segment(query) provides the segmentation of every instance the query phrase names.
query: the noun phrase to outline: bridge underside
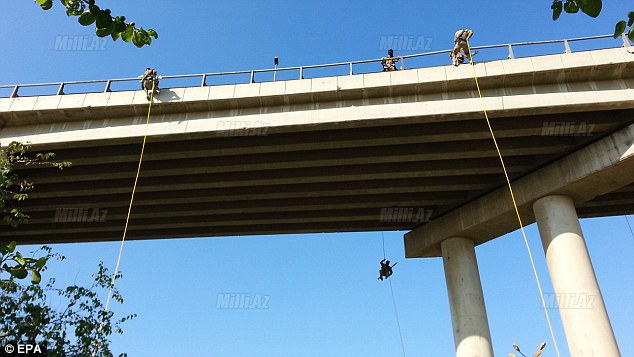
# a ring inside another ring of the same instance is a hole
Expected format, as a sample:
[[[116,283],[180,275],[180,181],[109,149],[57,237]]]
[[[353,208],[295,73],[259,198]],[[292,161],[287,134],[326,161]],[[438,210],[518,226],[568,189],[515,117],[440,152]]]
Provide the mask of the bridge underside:
[[[291,126],[270,127],[263,131],[240,132],[246,136],[216,132],[149,138],[128,230],[128,239],[143,239],[353,231],[409,230],[504,186],[504,178],[494,145],[484,119],[479,115],[446,120],[408,118],[406,122],[367,121],[363,127],[316,125],[298,130]],[[133,142],[104,145],[98,142],[75,142],[62,148],[53,148],[59,160],[72,161],[73,167],[60,171],[51,168],[37,167],[19,170],[20,177],[36,182],[36,189],[21,206],[31,218],[30,223],[15,230],[4,226],[0,238],[15,239],[22,243],[55,243],[117,240],[121,238],[141,148],[138,138]],[[492,122],[510,177],[517,178],[529,174],[632,123],[634,109],[621,109],[561,114],[493,118]],[[634,184],[597,197],[577,208],[580,218],[631,213],[634,206]]]

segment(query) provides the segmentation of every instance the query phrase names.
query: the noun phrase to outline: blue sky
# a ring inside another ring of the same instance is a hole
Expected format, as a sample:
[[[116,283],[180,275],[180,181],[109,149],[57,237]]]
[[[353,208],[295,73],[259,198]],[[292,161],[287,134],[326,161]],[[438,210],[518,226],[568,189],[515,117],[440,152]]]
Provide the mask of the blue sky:
[[[155,67],[164,75],[269,68],[277,55],[283,67],[375,58],[385,55],[380,40],[387,35],[423,38],[431,51],[450,49],[456,28],[474,28],[473,46],[608,34],[631,7],[631,1],[606,1],[601,16],[593,20],[582,14],[562,16],[556,23],[551,20],[550,1],[415,2],[411,1],[324,2],[283,0],[274,2],[220,1],[108,1],[106,6],[142,26],[156,29],[161,37],[148,48],[138,49],[130,44],[109,41],[95,50],[67,51],[54,49],[59,36],[86,36],[93,41],[93,29],[81,27],[74,18],[66,18],[58,1],[50,12],[41,11],[33,1],[1,1],[0,6],[0,85],[129,77],[139,75],[146,66]],[[126,300],[124,306],[112,305],[117,314],[136,313],[140,316],[124,325],[125,335],[113,337],[113,350],[135,356],[396,356],[402,352],[388,283],[376,281],[378,262],[382,257],[381,232],[366,233],[236,237],[126,242],[121,268],[125,276],[118,286]],[[495,353],[502,357],[513,351],[511,345],[516,342],[529,351],[546,340],[545,357],[555,355],[521,233],[514,232],[476,248]],[[455,354],[442,259],[404,259],[402,232],[385,232],[387,257],[399,262],[392,280],[407,356],[449,356]],[[633,262],[634,242],[623,217],[582,220],[582,226],[622,355],[634,354]],[[52,264],[48,273],[62,283],[88,283],[100,260],[114,268],[119,243],[62,244],[53,248],[69,258],[65,262]],[[216,309],[217,295],[241,293],[268,297],[268,309]],[[553,292],[536,226],[530,225],[527,232],[545,292]],[[560,350],[567,355],[564,335],[558,311],[550,310]],[[415,52],[402,50],[395,54],[411,54]]]

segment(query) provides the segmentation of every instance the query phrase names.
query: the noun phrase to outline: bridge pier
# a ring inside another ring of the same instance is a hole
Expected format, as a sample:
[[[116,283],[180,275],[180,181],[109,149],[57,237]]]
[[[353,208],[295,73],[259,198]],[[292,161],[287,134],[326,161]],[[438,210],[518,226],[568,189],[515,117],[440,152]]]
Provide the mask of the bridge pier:
[[[474,242],[470,239],[459,237],[455,237],[444,240],[441,244],[442,253],[452,321],[457,357],[493,357],[491,338],[474,247]]]
[[[553,195],[536,200],[533,207],[555,293],[558,298],[561,317],[571,356],[620,356],[620,354],[588,252],[573,201],[569,196]]]

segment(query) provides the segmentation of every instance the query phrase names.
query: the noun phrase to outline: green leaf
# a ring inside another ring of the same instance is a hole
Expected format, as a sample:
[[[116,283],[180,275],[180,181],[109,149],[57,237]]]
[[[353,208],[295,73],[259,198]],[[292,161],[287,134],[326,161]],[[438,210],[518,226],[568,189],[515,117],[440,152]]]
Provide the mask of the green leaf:
[[[78,21],[81,25],[86,26],[88,26],[95,22],[97,18],[97,16],[92,13],[88,11],[80,15]]]
[[[121,33],[122,32],[114,32],[116,33],[111,33],[111,37],[113,41],[115,41],[120,37]]]
[[[619,37],[625,31],[626,27],[626,23],[625,21],[621,21],[617,23],[615,28],[614,37],[615,39]]]
[[[125,18],[123,17],[117,17],[116,19],[115,17],[114,26],[115,32],[120,33],[124,32],[126,29]]]
[[[11,241],[13,242],[10,242],[8,246],[7,247],[7,248],[9,252],[9,253],[13,253],[16,247],[17,243],[16,241]]]
[[[28,273],[26,269],[22,268],[10,268],[9,271],[9,273],[13,276],[18,279],[23,279],[27,277]]]
[[[95,15],[98,15],[100,12],[100,8],[96,5],[94,5],[89,7],[89,11]]]
[[[12,259],[15,261],[19,264],[23,266],[26,265],[26,261],[22,256],[20,252],[16,252],[16,254],[14,258]]]
[[[35,270],[31,270],[31,282],[34,284],[39,284],[41,280],[41,276],[39,272]]]
[[[140,39],[144,45],[151,45],[152,39],[149,35],[145,30],[142,29],[139,31]]]
[[[10,252],[9,251],[7,246],[3,244],[0,244],[0,255],[5,255]]]
[[[139,48],[143,47],[145,44],[145,42],[143,36],[140,32],[136,31],[134,35],[132,41],[135,46]]]
[[[575,2],[571,0],[567,0],[565,4],[564,3],[564,8],[565,12],[570,13],[577,13],[579,10],[579,8]]]
[[[627,24],[629,26],[630,26],[634,25],[634,12],[629,12],[628,15],[629,20]]]
[[[101,10],[96,16],[96,24],[97,28],[107,28],[113,22],[112,18],[110,14],[110,10],[106,9],[107,10]]]
[[[630,30],[628,34],[628,37],[630,41],[634,42],[634,27],[630,28]]]
[[[600,0],[576,0],[578,5],[584,13],[591,17],[596,18],[600,13],[602,9],[602,1]]]
[[[43,10],[47,10],[51,9],[53,4],[52,1],[53,0],[46,0],[42,3],[40,3],[40,5]],[[39,0],[38,1],[39,3]]]
[[[563,8],[563,6],[561,0],[555,0],[551,6],[551,8],[553,11],[553,15],[552,17],[555,22],[560,16],[562,12]]]
[[[67,1],[66,4],[66,12],[67,16],[78,16],[82,14],[85,10],[85,4],[83,1],[73,0],[71,1]]]
[[[148,29],[147,32],[148,35],[154,37],[154,39],[158,39],[158,35],[156,31],[152,29]]]
[[[106,27],[108,28],[96,28],[96,35],[99,37],[105,37],[111,34],[110,27]]]
[[[37,3],[41,5],[47,2],[47,0],[36,0]]]
[[[126,42],[130,42],[133,39],[134,35],[134,27],[132,26],[128,26],[121,36],[122,40]]]
[[[37,260],[37,261],[34,265],[36,266],[34,267],[40,268],[44,267],[47,262],[47,258],[46,257],[42,257]]]

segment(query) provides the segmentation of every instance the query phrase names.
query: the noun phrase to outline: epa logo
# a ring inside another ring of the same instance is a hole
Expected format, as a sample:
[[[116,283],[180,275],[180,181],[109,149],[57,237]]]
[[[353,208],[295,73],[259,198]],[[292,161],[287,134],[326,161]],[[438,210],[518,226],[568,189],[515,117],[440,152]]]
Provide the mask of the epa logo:
[[[12,342],[5,345],[2,349],[2,356],[48,356],[46,347],[35,343],[20,343]]]

